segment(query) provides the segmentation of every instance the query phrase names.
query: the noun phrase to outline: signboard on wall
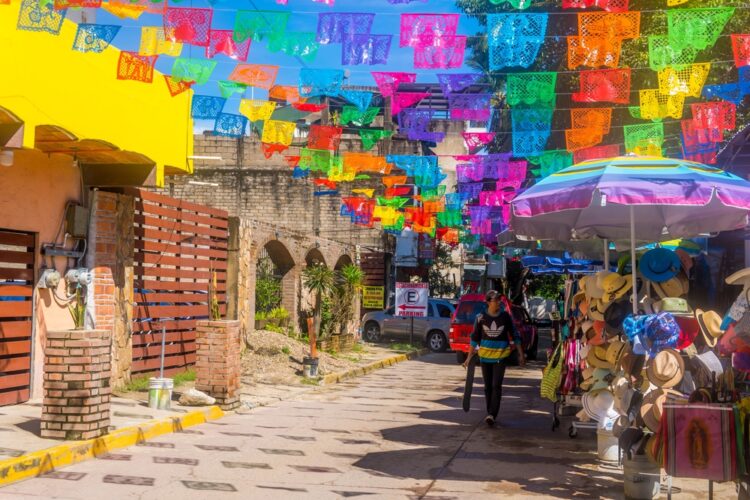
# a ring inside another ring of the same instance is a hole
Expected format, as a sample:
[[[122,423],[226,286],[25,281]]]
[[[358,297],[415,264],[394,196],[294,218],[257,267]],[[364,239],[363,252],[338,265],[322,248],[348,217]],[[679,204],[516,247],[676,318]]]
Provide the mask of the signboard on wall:
[[[363,292],[362,307],[368,309],[384,309],[384,286],[363,286]]]

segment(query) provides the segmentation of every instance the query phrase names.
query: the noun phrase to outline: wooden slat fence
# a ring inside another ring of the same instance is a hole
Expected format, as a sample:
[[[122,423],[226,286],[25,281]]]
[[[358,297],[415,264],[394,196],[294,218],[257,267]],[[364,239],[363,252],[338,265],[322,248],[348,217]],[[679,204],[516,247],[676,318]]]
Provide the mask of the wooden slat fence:
[[[35,275],[34,265],[35,259],[35,235],[0,229],[0,406],[17,404],[28,400],[30,395],[33,310],[33,290]]]
[[[165,330],[165,374],[174,373],[195,362],[195,332],[197,320],[208,318],[209,312],[208,288],[212,273],[216,273],[218,298],[222,314],[226,313],[226,283],[228,236],[228,215],[225,211],[172,198],[143,190],[132,190],[128,193],[135,197],[134,233],[135,240],[133,334],[133,375],[159,371],[162,334]]]

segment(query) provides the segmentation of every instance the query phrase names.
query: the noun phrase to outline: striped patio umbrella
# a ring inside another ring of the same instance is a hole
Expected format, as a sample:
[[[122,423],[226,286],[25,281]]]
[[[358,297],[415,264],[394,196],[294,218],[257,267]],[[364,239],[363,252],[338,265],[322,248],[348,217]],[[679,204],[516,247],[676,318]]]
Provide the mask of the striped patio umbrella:
[[[635,240],[659,241],[677,238],[688,238],[701,234],[741,228],[747,226],[747,216],[750,209],[750,183],[734,175],[706,165],[677,159],[631,156],[584,162],[564,169],[545,178],[512,200],[510,226],[516,234],[539,239],[572,240],[598,238],[618,240],[629,238],[631,243],[631,259],[635,262]],[[637,300],[634,296],[633,309],[635,314]],[[634,283],[636,271],[632,265]]]
[[[653,157],[626,156],[580,163],[548,176],[515,198],[511,203],[511,227],[517,234],[540,239],[566,240],[598,237],[615,240],[630,238],[631,210],[636,227],[638,240],[655,241],[696,236],[700,234],[735,229],[744,227],[750,206],[750,183],[734,175],[712,167],[688,161]]]

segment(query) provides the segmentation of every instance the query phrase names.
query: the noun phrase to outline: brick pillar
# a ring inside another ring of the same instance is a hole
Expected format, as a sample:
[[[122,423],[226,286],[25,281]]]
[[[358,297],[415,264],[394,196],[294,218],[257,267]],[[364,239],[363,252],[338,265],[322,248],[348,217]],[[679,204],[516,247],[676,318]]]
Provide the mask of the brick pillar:
[[[92,270],[93,282],[88,289],[86,327],[109,331],[112,336],[112,387],[122,387],[129,381],[132,362],[133,267],[134,247],[133,225],[134,211],[134,200],[132,196],[95,190],[92,194],[92,212],[90,218],[86,266]]]
[[[104,330],[47,331],[43,381],[43,407],[41,421],[41,438],[80,440],[96,438],[108,433],[110,424],[110,377],[111,369],[110,356],[111,334]]]
[[[196,375],[195,388],[216,398],[218,405],[224,410],[231,410],[237,408],[240,403],[240,377],[241,373],[240,352],[240,322],[236,320],[210,321],[203,320],[197,322],[196,341]]]

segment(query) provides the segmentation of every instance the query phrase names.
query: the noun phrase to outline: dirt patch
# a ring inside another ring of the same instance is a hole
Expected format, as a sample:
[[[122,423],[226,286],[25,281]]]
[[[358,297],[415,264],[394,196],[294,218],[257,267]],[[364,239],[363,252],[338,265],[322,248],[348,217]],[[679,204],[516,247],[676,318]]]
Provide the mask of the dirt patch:
[[[242,378],[244,384],[277,384],[294,385],[302,383],[302,367],[303,359],[309,352],[308,344],[280,333],[264,330],[257,330],[247,335],[248,348],[242,355]],[[358,351],[350,351],[333,355],[319,351],[319,376],[345,371],[393,354],[393,351],[385,347],[366,345],[362,345]]]

